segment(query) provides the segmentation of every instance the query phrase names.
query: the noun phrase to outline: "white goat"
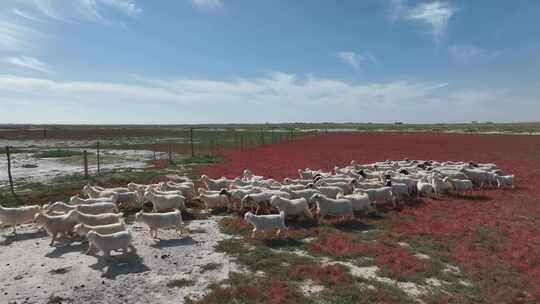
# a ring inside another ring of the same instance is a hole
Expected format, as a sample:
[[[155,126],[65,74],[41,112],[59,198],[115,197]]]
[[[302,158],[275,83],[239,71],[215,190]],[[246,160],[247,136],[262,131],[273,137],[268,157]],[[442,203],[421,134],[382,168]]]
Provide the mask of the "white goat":
[[[109,202],[116,203],[118,199],[118,194],[115,193],[115,194],[109,197],[90,198],[84,199],[77,195],[71,197],[69,203],[69,204],[73,205],[82,204],[91,204],[101,202]]]
[[[273,195],[275,195],[286,198],[291,198],[291,196],[288,192],[273,190],[269,190],[271,191],[265,191],[258,193],[252,193],[245,196],[241,201],[241,209],[243,209],[246,204],[253,206],[255,205],[257,207],[256,212],[257,213],[262,203],[269,203],[270,200]]]
[[[183,229],[183,222],[180,210],[175,210],[174,212],[162,213],[148,213],[140,212],[136,213],[135,217],[135,221],[145,223],[149,228],[151,237],[157,238],[158,230],[161,229],[175,227],[176,231],[182,233]]]
[[[354,218],[354,215],[351,201],[347,199],[335,199],[329,198],[322,194],[314,194],[311,199],[311,201],[315,202],[317,206],[316,213],[318,216],[318,223],[327,215],[338,216],[345,218]]]
[[[384,204],[390,202],[391,202],[394,208],[396,207],[396,202],[391,187],[379,187],[381,188],[369,189],[355,189],[355,193],[363,193],[368,195],[369,199],[373,202],[377,204]]]
[[[351,183],[351,179],[346,182],[328,182],[324,179],[319,179],[315,184],[317,188],[324,187],[335,187],[340,188],[342,193],[345,194],[351,194],[353,191],[353,183],[357,183],[355,182]],[[326,196],[330,196],[332,195],[328,195]],[[324,194],[324,191],[320,191],[323,192]]]
[[[130,231],[124,231],[106,235],[100,234],[94,231],[90,231],[87,235],[87,239],[89,243],[89,247],[87,253],[91,253],[95,248],[104,253],[104,257],[109,258],[111,250],[117,250],[121,249],[123,253],[127,253],[129,248],[133,248],[131,244],[132,239]]]
[[[8,208],[0,206],[0,226],[12,226],[13,234],[17,233],[16,232],[16,225],[28,223],[33,221],[35,215],[41,211],[41,207],[36,205],[34,206],[27,206],[15,208]]]
[[[54,242],[59,235],[67,236],[72,233],[74,227],[78,222],[72,218],[72,213],[76,211],[72,211],[64,215],[49,215],[41,213],[35,214],[34,218],[34,222],[39,226],[45,229],[45,230],[51,237],[51,241],[49,245],[52,246]]]
[[[311,199],[314,194],[321,193],[319,190],[315,189],[303,189],[301,190],[294,191],[294,190],[289,191],[285,191],[290,194],[290,198],[292,199],[305,198],[308,202],[309,203]]]
[[[285,213],[285,216],[303,216],[312,220],[313,216],[309,208],[308,202],[305,198],[291,199],[286,199],[275,195],[271,197],[270,201],[270,205]]]
[[[251,189],[247,190],[241,189],[234,189],[226,190],[228,189],[224,189],[220,191],[219,195],[224,195],[227,197],[232,208],[236,208],[240,209],[241,207],[241,202],[244,197],[252,193],[257,193],[260,191],[255,189],[255,190]]]
[[[434,191],[432,184],[429,182],[418,181],[417,184],[417,194],[419,195],[426,196],[430,196]]]
[[[96,187],[94,187],[90,185],[85,185],[82,190],[82,192],[88,196],[90,198],[109,197],[113,196],[118,195],[118,192],[111,190],[102,190]]]
[[[85,237],[89,231],[94,231],[100,234],[110,234],[118,232],[125,231],[126,227],[125,222],[121,221],[118,223],[106,225],[94,226],[83,224],[81,223],[74,226],[74,232],[79,235]]]
[[[499,186],[499,180],[497,180],[497,175],[493,173],[489,172],[479,169],[462,169],[463,173],[472,181],[474,185],[476,185],[482,188],[487,184],[491,184],[496,181]]]
[[[130,191],[135,192],[143,191],[143,192],[147,190],[153,186],[151,185],[141,184],[133,183],[135,182],[131,182],[127,184],[127,187]]]
[[[67,215],[72,219],[79,223],[83,223],[87,225],[96,226],[112,224],[119,222],[123,214],[121,213],[106,213],[95,215],[85,214],[77,210],[71,210]]]
[[[298,179],[284,178],[283,183],[284,185],[295,184],[299,184],[306,185],[310,183],[313,183],[313,180],[311,179]]]
[[[144,198],[145,200],[149,200],[153,205],[153,209],[155,213],[160,211],[174,209],[178,209],[185,210],[185,197],[181,195],[175,194],[167,195],[163,195],[155,194],[149,191],[145,193]]]
[[[513,189],[515,188],[514,183],[514,175],[497,175],[496,177],[497,179],[499,188],[503,187],[504,186],[509,186]]]
[[[333,186],[318,186],[312,183],[306,186],[307,189],[313,189],[317,190],[321,193],[328,197],[332,198],[336,198],[339,193],[343,194],[343,190],[339,187]]]
[[[109,202],[98,202],[93,204],[89,204],[69,205],[62,202],[56,202],[52,204],[47,208],[47,213],[58,212],[62,212],[66,213],[72,210],[77,210],[83,213],[87,214],[91,214],[112,213],[117,212],[117,205],[113,203]]]
[[[473,190],[473,182],[467,179],[464,180],[460,179],[455,179],[448,176],[443,179],[443,181],[452,183],[452,189],[456,192],[460,194],[465,194],[463,193],[469,192]]]
[[[281,231],[285,231],[285,237],[289,236],[288,235],[288,229],[285,225],[285,213],[281,210],[280,214],[264,215],[256,215],[250,212],[245,213],[244,220],[249,223],[254,227],[251,234],[251,238],[255,238],[258,231],[266,232],[266,230],[272,230],[276,229],[276,235],[280,235]]]
[[[211,190],[220,190],[224,188],[227,189],[231,187],[232,181],[228,179],[223,177],[219,179],[212,179],[205,175],[201,175],[201,182],[205,185],[206,189]]]
[[[437,174],[433,174],[432,177],[432,186],[434,191],[437,195],[441,194],[448,193],[453,187],[451,183],[440,178]]]
[[[203,202],[206,210],[210,209],[214,209],[222,207],[229,207],[229,202],[228,197],[219,193],[215,193],[217,194],[201,194],[195,198]]]
[[[377,210],[374,203],[370,200],[368,195],[367,194],[355,193],[356,194],[345,195],[339,194],[337,198],[338,199],[346,199],[350,201],[354,212],[360,212],[366,214],[372,213],[376,213],[378,211]]]

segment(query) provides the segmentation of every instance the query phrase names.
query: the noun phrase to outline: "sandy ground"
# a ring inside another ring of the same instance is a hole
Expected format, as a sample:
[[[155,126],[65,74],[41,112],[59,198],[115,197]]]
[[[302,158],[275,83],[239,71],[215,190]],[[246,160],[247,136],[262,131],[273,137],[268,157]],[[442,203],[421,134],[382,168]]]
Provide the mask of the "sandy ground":
[[[106,261],[101,255],[87,255],[83,253],[87,248],[87,244],[79,242],[65,243],[49,247],[49,237],[44,233],[38,232],[34,225],[23,225],[16,236],[11,235],[11,229],[1,230],[0,243],[0,303],[75,303],[185,303],[185,297],[195,298],[203,294],[209,284],[226,279],[230,271],[238,271],[239,267],[226,255],[216,252],[214,248],[219,241],[229,237],[220,232],[216,221],[217,216],[210,219],[191,221],[187,227],[192,231],[188,236],[178,237],[173,230],[164,230],[159,233],[160,241],[151,240],[145,227],[139,224],[129,225],[133,235],[135,251],[124,255],[119,252]],[[186,279],[182,286],[166,286],[170,281]]]

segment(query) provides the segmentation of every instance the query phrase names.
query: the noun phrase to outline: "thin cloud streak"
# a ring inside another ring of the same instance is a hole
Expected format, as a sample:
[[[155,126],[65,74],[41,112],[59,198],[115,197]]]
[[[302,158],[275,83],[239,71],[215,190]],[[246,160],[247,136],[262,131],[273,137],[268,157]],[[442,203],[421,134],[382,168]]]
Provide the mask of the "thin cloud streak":
[[[133,18],[141,14],[144,11],[131,0],[74,0],[66,4],[66,2],[57,0],[33,0],[32,4],[35,8],[44,15],[50,18],[61,22],[70,23],[77,23],[77,19],[104,25],[117,25],[126,26],[120,23],[105,16],[107,9],[113,9]]]
[[[378,61],[372,53],[368,52],[358,53],[351,51],[343,51],[335,54],[337,57],[353,67],[356,70],[361,70],[361,66],[369,63],[374,64],[378,64]]]
[[[11,50],[16,50],[30,47],[30,41],[35,33],[32,29],[14,22],[10,20],[6,20],[0,19],[0,49]]]
[[[18,16],[29,20],[43,23],[46,21],[42,19],[28,13],[28,12],[17,9],[15,9],[14,8],[13,13]]]
[[[191,0],[194,5],[198,8],[203,10],[216,9],[221,8],[223,5],[221,0]]]
[[[4,62],[17,66],[24,68],[42,72],[47,73],[52,73],[52,72],[48,65],[35,58],[31,57],[23,56],[19,56],[21,57],[8,57],[3,60]]]
[[[402,20],[412,21],[424,23],[430,27],[430,34],[435,42],[439,43],[446,31],[451,18],[458,10],[454,6],[447,2],[440,1],[426,2],[420,3],[411,8],[406,6],[405,0],[390,0],[389,4],[390,6],[390,20],[394,22],[401,19]]]

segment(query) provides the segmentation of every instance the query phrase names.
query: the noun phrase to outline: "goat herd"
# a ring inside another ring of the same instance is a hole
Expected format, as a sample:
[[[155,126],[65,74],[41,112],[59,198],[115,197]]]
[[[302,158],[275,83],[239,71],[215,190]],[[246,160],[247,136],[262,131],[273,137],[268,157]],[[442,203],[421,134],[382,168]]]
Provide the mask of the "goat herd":
[[[281,182],[255,175],[249,170],[245,170],[242,177],[214,179],[201,175],[201,187],[195,192],[195,183],[187,177],[172,176],[168,181],[149,185],[130,183],[126,187],[108,188],[86,185],[81,191],[89,198],[82,198],[78,195],[71,197],[68,203],[57,202],[40,206],[36,205],[13,208],[0,207],[0,221],[2,226],[12,226],[15,234],[17,224],[33,222],[46,231],[51,237],[51,246],[59,236],[73,237],[77,236],[87,238],[89,245],[88,252],[100,250],[107,258],[113,250],[127,251],[131,246],[131,235],[123,221],[119,209],[152,205],[152,212],[139,211],[135,216],[135,221],[147,224],[151,237],[157,238],[158,229],[175,228],[177,232],[184,233],[182,217],[182,211],[186,211],[186,202],[201,202],[207,210],[225,207],[229,210],[244,212],[244,220],[253,226],[251,237],[255,237],[258,232],[276,231],[278,235],[288,230],[284,220],[289,217],[315,219],[319,222],[326,216],[352,218],[356,214],[377,212],[383,205],[395,207],[401,202],[419,196],[429,196],[447,193],[466,195],[475,188],[514,186],[514,176],[506,174],[491,163],[455,162],[442,162],[404,159],[400,161],[387,161],[361,165],[354,161],[348,166],[341,168],[337,167],[331,172],[310,169],[298,170],[299,179],[286,178]],[[268,210],[267,214],[258,214],[261,208]]]

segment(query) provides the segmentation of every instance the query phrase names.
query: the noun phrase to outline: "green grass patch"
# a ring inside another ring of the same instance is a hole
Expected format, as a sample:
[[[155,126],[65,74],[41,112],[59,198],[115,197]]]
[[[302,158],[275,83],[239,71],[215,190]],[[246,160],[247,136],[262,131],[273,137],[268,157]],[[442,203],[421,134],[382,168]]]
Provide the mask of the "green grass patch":
[[[26,150],[12,147],[10,147],[10,154],[22,153],[27,152]],[[4,156],[6,152],[6,148],[4,147],[0,147],[0,154],[2,154],[2,158]]]
[[[194,155],[196,156],[185,157],[180,159],[178,163],[187,164],[209,164],[218,163],[222,161],[223,160],[220,156],[210,155]]]
[[[61,158],[75,156],[84,155],[83,151],[79,151],[64,149],[55,149],[53,150],[48,150],[36,153],[33,156],[36,158]]]
[[[184,279],[176,279],[168,282],[167,285],[168,288],[181,288],[191,286],[192,286],[196,283],[192,280]]]
[[[187,300],[187,303],[210,304],[237,304],[241,303],[246,304],[275,303],[285,304],[302,303],[313,303],[309,298],[304,297],[294,285],[277,277],[257,277],[253,275],[242,273],[231,273],[228,279],[222,282],[210,285],[210,292],[202,298],[196,301]]]
[[[201,266],[201,272],[211,271],[214,270],[218,269],[223,265],[219,263],[208,263],[208,264]]]
[[[49,273],[54,274],[64,274],[68,273],[71,269],[71,267],[61,267],[59,268],[53,269],[49,271]]]

